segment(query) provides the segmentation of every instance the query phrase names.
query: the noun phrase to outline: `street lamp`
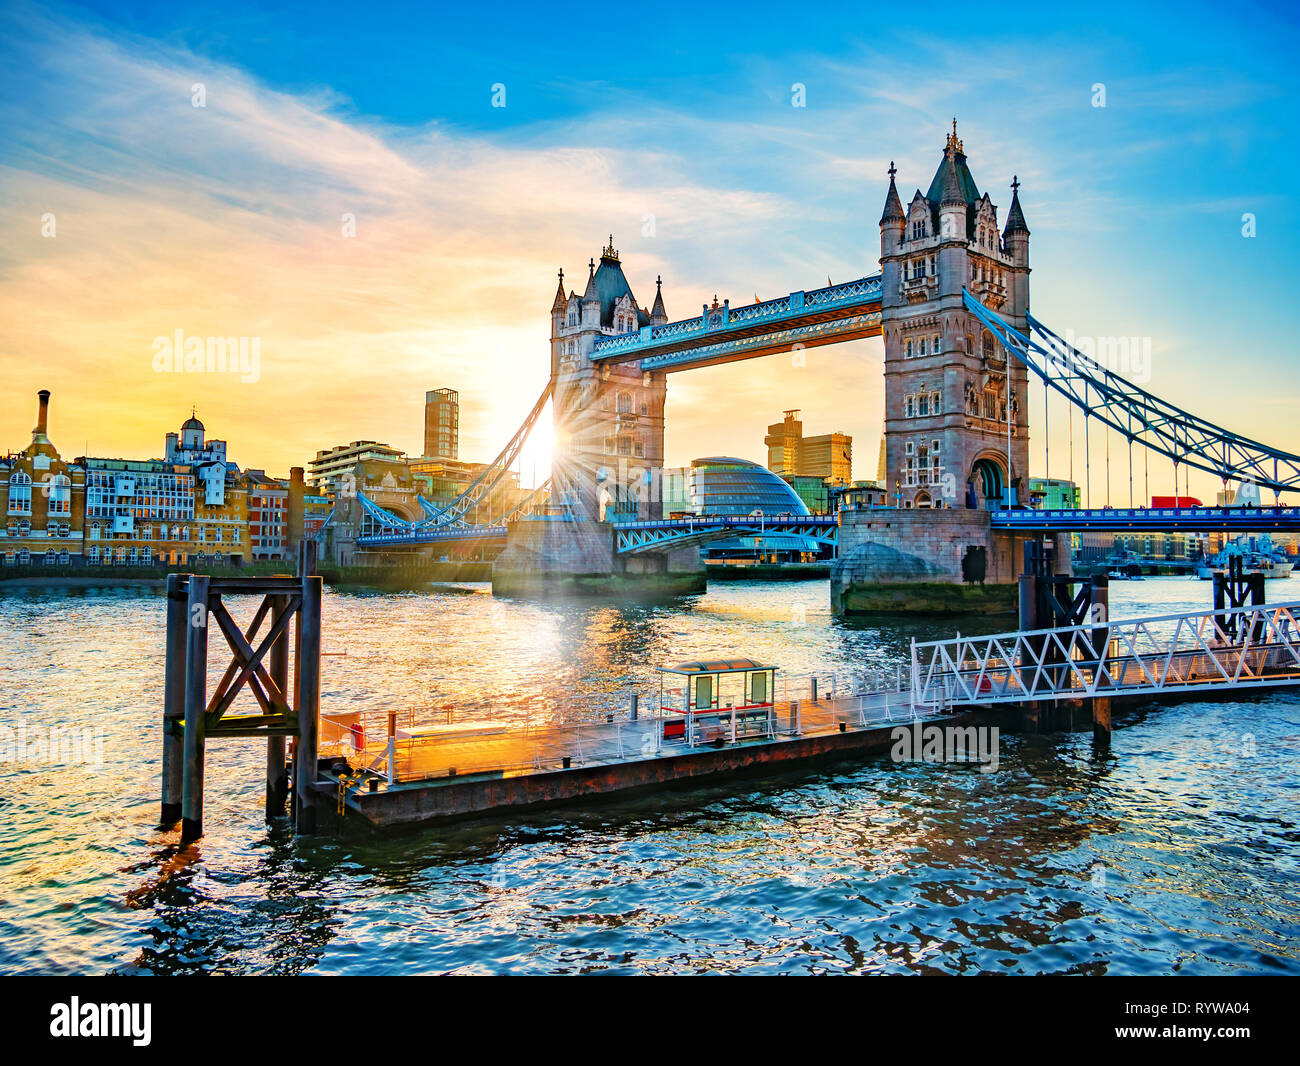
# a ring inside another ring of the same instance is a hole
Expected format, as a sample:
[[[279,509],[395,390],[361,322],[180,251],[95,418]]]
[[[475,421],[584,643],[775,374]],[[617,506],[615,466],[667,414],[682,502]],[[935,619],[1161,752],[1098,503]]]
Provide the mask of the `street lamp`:
[[[762,557],[762,549],[763,535],[765,531],[765,515],[762,509],[756,509],[751,511],[748,517],[753,518],[758,517],[760,526],[760,537],[755,540],[756,554],[760,562]]]

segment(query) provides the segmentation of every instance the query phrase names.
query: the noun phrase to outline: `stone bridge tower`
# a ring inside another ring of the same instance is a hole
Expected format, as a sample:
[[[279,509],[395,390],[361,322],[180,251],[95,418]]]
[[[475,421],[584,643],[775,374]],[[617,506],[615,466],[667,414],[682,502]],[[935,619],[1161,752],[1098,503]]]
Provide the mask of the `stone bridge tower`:
[[[976,188],[954,120],[940,163],[925,194],[918,188],[906,208],[901,204],[891,163],[889,188],[881,220],[882,330],[885,347],[885,440],[887,485],[890,502],[905,508],[984,508],[1001,501],[1008,483],[1019,502],[1028,500],[1028,368],[1010,357],[996,340],[963,305],[963,287],[1017,328],[1025,329],[1029,289],[1029,233],[1018,198],[1018,181],[1011,181],[1012,198],[1004,230],[999,234],[996,205]]]
[[[644,372],[637,363],[610,366],[594,363],[590,357],[596,340],[667,322],[660,282],[651,310],[637,306],[611,238],[598,263],[592,259],[584,293],[565,293],[563,271],[552,307],[551,361],[554,437],[552,500],[577,520],[626,520],[662,517],[661,491],[664,444],[665,374]]]

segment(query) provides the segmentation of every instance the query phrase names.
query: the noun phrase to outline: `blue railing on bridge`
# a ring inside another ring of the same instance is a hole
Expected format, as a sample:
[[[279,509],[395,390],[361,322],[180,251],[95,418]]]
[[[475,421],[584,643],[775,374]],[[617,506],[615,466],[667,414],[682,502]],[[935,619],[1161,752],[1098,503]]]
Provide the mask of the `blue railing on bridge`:
[[[435,528],[436,529],[413,527],[409,530],[399,532],[378,534],[364,534],[358,537],[358,542],[368,546],[379,545],[403,545],[475,539],[506,538],[508,529],[503,525],[488,525]]]
[[[1300,507],[1269,506],[1255,507],[1202,507],[1166,508],[1029,509],[1000,509],[992,512],[992,523],[995,528],[1043,529],[1064,531],[1097,529],[1118,530],[1133,528],[1161,531],[1206,531],[1237,530],[1241,531],[1300,530]]]
[[[644,326],[635,332],[597,339],[591,358],[596,361],[632,354],[643,355],[696,338],[704,338],[711,334],[772,323],[776,325],[784,320],[836,308],[870,303],[879,304],[882,284],[882,275],[874,275],[810,291],[799,290],[776,299],[732,307],[728,303],[705,309],[701,316],[657,326]]]
[[[611,523],[616,530],[694,529],[705,526],[715,527],[720,526],[737,527],[747,529],[763,526],[774,528],[797,525],[809,527],[835,528],[839,520],[831,515],[766,514],[762,517],[752,516],[720,516],[700,515],[683,518],[643,520]]]

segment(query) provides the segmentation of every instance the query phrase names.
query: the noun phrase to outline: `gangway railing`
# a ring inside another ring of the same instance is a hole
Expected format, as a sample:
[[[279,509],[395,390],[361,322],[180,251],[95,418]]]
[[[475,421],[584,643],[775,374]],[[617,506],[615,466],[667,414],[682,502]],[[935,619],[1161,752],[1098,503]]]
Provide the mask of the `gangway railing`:
[[[1157,694],[1162,692],[1293,685],[1300,681],[1300,603],[1285,603],[1122,620],[1097,620],[1077,626],[912,643],[912,702],[956,706],[1103,696]]]

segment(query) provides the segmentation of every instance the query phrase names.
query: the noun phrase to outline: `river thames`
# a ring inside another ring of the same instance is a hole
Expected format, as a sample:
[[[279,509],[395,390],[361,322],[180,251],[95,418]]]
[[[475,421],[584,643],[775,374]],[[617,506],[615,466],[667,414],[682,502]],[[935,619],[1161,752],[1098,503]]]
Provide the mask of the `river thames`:
[[[999,770],[871,760],[736,782],[382,838],[295,839],[262,821],[264,747],[253,740],[209,744],[204,839],[183,853],[157,822],[164,597],[135,589],[0,591],[0,722],[10,730],[0,773],[0,973],[818,973],[1300,973],[1300,903],[1293,888],[1300,864],[1300,701],[1291,695],[1169,705],[1118,714],[1110,752],[1094,753],[1091,734],[1002,735]],[[425,593],[325,592],[323,709],[470,707],[466,714],[518,715],[550,708],[618,705],[631,691],[653,692],[656,667],[687,659],[748,654],[796,676],[871,671],[888,677],[906,661],[910,641],[949,634],[951,624],[911,620],[845,622],[831,618],[826,581],[714,584],[701,596],[657,606],[497,601],[486,585],[442,586]],[[1111,585],[1112,617],[1209,607],[1209,584],[1180,577]],[[55,728],[82,728],[97,739],[88,766],[57,763],[13,744]],[[1300,599],[1300,578],[1268,582],[1269,601]]]

